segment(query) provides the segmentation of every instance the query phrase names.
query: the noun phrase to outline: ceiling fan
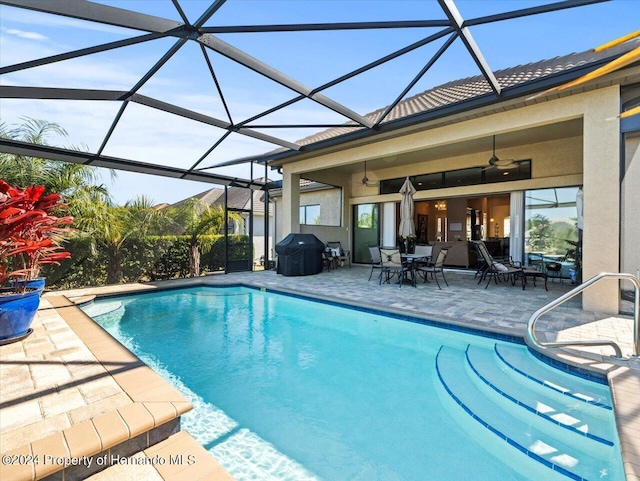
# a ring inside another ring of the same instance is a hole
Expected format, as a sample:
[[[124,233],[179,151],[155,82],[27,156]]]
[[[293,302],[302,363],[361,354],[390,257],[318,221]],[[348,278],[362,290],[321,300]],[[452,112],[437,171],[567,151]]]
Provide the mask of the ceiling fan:
[[[367,164],[365,160],[364,162],[364,173],[363,178],[362,178],[360,183],[365,186],[368,187],[374,187],[379,185],[379,182],[375,181],[371,181],[367,176],[366,164]]]
[[[500,170],[504,170],[513,169],[518,167],[518,163],[513,159],[500,159],[496,156],[495,149],[495,142],[497,136],[493,135],[493,152],[491,157],[489,161],[490,166],[485,168],[485,170],[493,168]]]

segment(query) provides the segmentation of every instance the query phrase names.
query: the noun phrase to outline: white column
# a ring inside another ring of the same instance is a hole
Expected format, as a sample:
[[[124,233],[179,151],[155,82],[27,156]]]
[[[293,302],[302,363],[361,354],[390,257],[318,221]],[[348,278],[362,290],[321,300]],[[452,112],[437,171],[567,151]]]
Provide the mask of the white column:
[[[523,230],[524,224],[524,191],[510,192],[510,227],[509,250],[509,254],[512,259],[517,262],[523,262],[524,240],[524,234]]]
[[[296,233],[300,232],[299,215],[300,217],[300,175],[291,173],[285,165],[283,173],[283,193],[282,197],[283,201],[282,220],[282,236],[283,238],[292,233]]]
[[[585,114],[583,130],[583,179],[584,201],[583,210],[584,220],[583,243],[583,280],[587,280],[601,272],[619,272],[620,238],[619,232],[620,226],[620,130],[619,119],[615,119],[619,111],[619,87],[614,87],[602,91],[601,108]],[[583,308],[587,310],[596,310],[611,313],[619,313],[619,292],[618,281],[599,281],[601,282],[583,292]]]
[[[396,202],[388,202],[383,204],[382,205],[382,246],[391,247],[396,245],[397,234],[396,229]]]

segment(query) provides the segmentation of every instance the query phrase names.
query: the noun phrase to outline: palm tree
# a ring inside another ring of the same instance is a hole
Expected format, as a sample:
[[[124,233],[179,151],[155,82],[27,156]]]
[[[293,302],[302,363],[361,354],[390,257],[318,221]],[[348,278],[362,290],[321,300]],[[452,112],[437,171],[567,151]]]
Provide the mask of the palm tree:
[[[124,279],[122,267],[122,261],[123,245],[128,239],[145,236],[157,223],[160,218],[166,214],[162,211],[155,209],[152,202],[149,198],[142,196],[128,202],[123,206],[114,205],[109,196],[91,194],[83,197],[83,208],[85,215],[76,222],[77,227],[91,240],[93,249],[102,249],[107,257],[107,284],[121,283]]]
[[[210,206],[199,199],[191,198],[181,206],[173,209],[171,213],[176,223],[180,225],[184,230],[184,234],[188,236],[189,248],[189,273],[190,277],[196,277],[200,275],[200,262],[201,254],[205,254],[210,251],[214,244],[214,242],[210,235],[223,234],[226,225],[224,208],[220,206]],[[242,217],[235,213],[228,213],[228,220],[240,221]]]
[[[4,153],[0,153],[0,177],[10,184],[22,186],[35,185],[44,185],[47,193],[58,193],[64,198],[69,207],[69,213],[77,218],[83,216],[82,209],[87,205],[83,202],[92,192],[96,195],[107,195],[107,189],[101,182],[102,178],[98,169],[81,164],[55,161],[27,156]],[[68,137],[67,131],[58,124],[44,120],[24,117],[22,123],[12,128],[8,128],[5,123],[0,123],[0,137],[17,140],[39,145],[51,145],[51,138],[64,139]],[[70,146],[75,150],[87,150],[86,145],[81,148]],[[117,174],[111,169],[110,174],[112,178]]]

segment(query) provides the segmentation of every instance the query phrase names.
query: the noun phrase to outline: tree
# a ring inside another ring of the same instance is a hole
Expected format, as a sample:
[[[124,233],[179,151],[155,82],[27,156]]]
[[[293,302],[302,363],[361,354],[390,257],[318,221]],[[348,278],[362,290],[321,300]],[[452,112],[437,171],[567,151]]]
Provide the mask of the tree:
[[[100,195],[96,193],[87,193],[90,194],[83,198],[85,215],[76,222],[77,227],[92,240],[93,247],[102,249],[107,256],[107,284],[121,283],[124,279],[122,268],[122,251],[124,243],[129,239],[146,235],[159,222],[160,218],[165,216],[164,211],[153,208],[153,203],[149,198],[142,196],[128,202],[123,206],[114,205],[108,196]]]
[[[102,178],[98,169],[81,164],[55,161],[27,156],[12,154],[0,153],[0,177],[10,184],[25,187],[31,185],[43,185],[47,193],[56,193],[62,196],[68,206],[68,213],[76,218],[83,215],[82,209],[86,206],[84,199],[93,192],[99,195],[107,195],[106,187],[101,183]],[[28,118],[24,117],[19,125],[9,128],[4,123],[0,123],[0,137],[41,145],[51,145],[52,139],[65,139],[69,136],[65,129],[58,124],[44,120]],[[71,146],[72,150],[87,150],[86,146],[82,148]],[[111,170],[110,175],[115,178],[115,171]]]
[[[532,250],[538,252],[545,252],[552,245],[554,232],[551,224],[549,220],[545,215],[537,214],[528,220],[529,236],[528,243]]]
[[[183,233],[189,237],[189,262],[190,266],[189,273],[190,277],[196,277],[200,275],[200,260],[201,254],[209,252],[213,244],[211,238],[206,235],[223,234],[225,229],[225,214],[224,209],[220,206],[210,206],[199,199],[192,198],[179,207],[172,209],[170,214],[176,223],[183,228]],[[240,221],[243,219],[236,213],[228,212],[228,220]]]
[[[361,213],[359,217],[358,218],[358,227],[361,228],[371,228],[372,226],[372,215],[369,213],[364,212],[366,213]]]

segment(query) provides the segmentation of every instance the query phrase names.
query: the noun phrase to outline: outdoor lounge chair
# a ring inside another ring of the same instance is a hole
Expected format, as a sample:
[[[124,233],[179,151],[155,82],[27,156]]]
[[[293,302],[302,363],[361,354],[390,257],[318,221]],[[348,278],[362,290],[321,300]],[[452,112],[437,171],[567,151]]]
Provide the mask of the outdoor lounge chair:
[[[348,261],[349,266],[351,269],[351,260],[350,251],[342,249],[341,242],[337,241],[338,242],[328,242],[327,244],[332,251],[335,259],[340,265],[344,265],[344,261]]]
[[[492,276],[496,285],[500,279],[500,278],[511,281],[514,286],[516,278],[523,273],[522,267],[513,265],[508,263],[504,264],[496,261],[489,252],[483,241],[475,241],[474,243],[479,253],[485,264],[484,268],[480,276],[479,285],[485,278],[489,278],[485,289],[486,289],[490,283]],[[524,276],[522,276],[523,289],[524,289],[525,281]]]
[[[396,248],[391,249],[385,248],[379,248],[382,266],[382,270],[379,283],[380,286],[383,281],[389,283],[391,278],[397,275],[399,280],[399,285],[401,288],[402,284],[403,278],[406,273],[410,273],[410,267],[402,262],[400,250]]]
[[[488,276],[487,288],[493,275],[496,284],[500,278],[510,279],[513,286],[518,278],[521,278],[523,291],[525,289],[528,277],[532,279],[535,287],[536,285],[536,278],[543,278],[545,290],[548,290],[547,281],[547,274],[532,267],[525,267],[511,261],[503,262],[497,262],[490,254],[484,242],[475,240],[475,244],[486,265],[478,283],[481,283],[484,278]]]
[[[448,286],[448,283],[444,274],[444,263],[446,259],[448,252],[448,247],[445,246],[441,248],[438,254],[434,263],[428,265],[420,266],[416,269],[418,275],[423,275],[425,282],[428,282],[426,277],[430,274],[435,279],[439,289],[441,289],[438,279],[437,274],[441,273],[446,285]]]
[[[369,250],[371,258],[371,272],[368,281],[370,281],[373,273],[374,269],[379,269],[380,271],[378,278],[382,276],[382,272],[383,267],[380,252],[379,246],[367,246]]]

